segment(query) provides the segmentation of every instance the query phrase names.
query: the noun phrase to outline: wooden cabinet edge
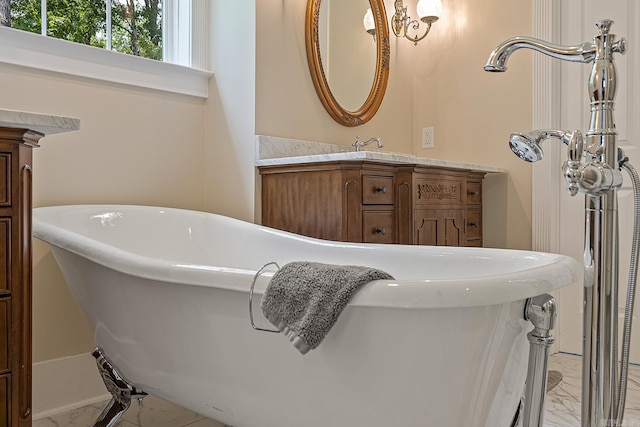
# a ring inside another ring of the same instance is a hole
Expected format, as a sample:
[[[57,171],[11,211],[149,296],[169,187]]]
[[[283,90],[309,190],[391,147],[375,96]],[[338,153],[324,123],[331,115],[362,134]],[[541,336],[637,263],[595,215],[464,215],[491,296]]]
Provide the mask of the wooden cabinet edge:
[[[31,426],[32,410],[32,343],[32,298],[31,221],[32,199],[32,147],[38,147],[43,134],[26,129],[0,127],[0,153],[7,154],[9,174],[1,174],[6,186],[9,198],[2,206],[2,218],[10,218],[10,232],[7,238],[12,242],[7,247],[10,252],[8,256],[10,260],[10,282],[8,295],[10,314],[10,327],[9,338],[11,343],[9,357],[9,371],[2,374],[6,387],[6,420],[0,420],[14,427],[22,427]]]

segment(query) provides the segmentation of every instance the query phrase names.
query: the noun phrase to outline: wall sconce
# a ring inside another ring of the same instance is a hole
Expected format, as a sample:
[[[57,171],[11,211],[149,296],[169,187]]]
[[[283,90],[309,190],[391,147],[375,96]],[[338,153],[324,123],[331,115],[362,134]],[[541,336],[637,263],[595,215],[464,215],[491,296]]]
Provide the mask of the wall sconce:
[[[412,41],[416,45],[421,40],[425,38],[429,32],[432,24],[439,19],[443,9],[441,0],[419,0],[417,6],[417,13],[420,21],[426,24],[426,29],[423,35],[419,37],[416,35],[411,37],[408,33],[410,25],[414,31],[420,30],[420,22],[411,19],[407,14],[407,7],[404,6],[402,0],[395,0],[395,13],[392,19],[392,27],[394,34],[398,37],[404,37]]]
[[[375,23],[373,15],[371,8],[368,8],[363,18],[363,25],[367,33],[369,33],[373,38],[375,42],[376,39],[376,32]]]

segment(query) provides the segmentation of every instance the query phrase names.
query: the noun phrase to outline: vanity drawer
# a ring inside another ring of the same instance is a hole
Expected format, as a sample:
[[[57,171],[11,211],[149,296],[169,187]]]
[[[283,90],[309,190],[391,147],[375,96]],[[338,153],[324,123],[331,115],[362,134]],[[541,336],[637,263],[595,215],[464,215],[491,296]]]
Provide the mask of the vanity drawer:
[[[363,211],[362,216],[363,231],[362,234],[364,243],[394,243],[394,218],[393,211]]]
[[[468,182],[467,185],[467,201],[466,199],[467,204],[481,204],[482,200],[482,193],[481,195],[482,188],[482,184],[479,182]]]
[[[4,294],[8,294],[11,290],[10,272],[11,252],[11,218],[0,217],[0,298]]]
[[[0,301],[0,374],[9,370],[9,354],[10,342],[9,340],[10,326],[9,308],[10,298],[2,298]]]
[[[466,211],[466,238],[467,242],[476,240],[481,241],[482,233],[482,219],[481,210],[477,209],[470,209]]]
[[[362,180],[362,203],[367,205],[372,204],[393,204],[394,199],[393,188],[393,177],[391,176],[363,175]]]
[[[0,207],[7,207],[11,206],[11,190],[12,186],[11,179],[11,153],[3,152],[0,155]]]

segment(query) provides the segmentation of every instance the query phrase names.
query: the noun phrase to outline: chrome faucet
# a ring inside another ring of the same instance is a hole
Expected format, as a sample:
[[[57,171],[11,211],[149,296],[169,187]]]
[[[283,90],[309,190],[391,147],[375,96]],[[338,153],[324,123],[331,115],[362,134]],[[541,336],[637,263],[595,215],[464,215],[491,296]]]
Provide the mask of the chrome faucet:
[[[377,142],[377,146],[378,148],[382,148],[384,146],[380,137],[373,137],[366,141],[361,141],[359,136],[357,136],[355,141],[352,145],[355,149],[355,151],[361,151],[362,147],[364,147],[374,142]]]
[[[567,182],[570,196],[582,191],[585,195],[584,290],[582,397],[582,427],[593,427],[605,425],[621,425],[625,392],[616,386],[617,379],[618,255],[617,191],[623,182],[620,169],[624,154],[619,152],[613,113],[617,79],[612,53],[626,53],[625,39],[615,40],[615,35],[609,33],[613,20],[601,20],[596,24],[599,30],[593,41],[574,46],[563,46],[528,37],[514,37],[503,42],[492,52],[484,69],[488,71],[504,72],[510,55],[518,49],[529,48],[555,58],[576,62],[593,63],[588,83],[591,113],[589,130],[584,141],[581,131],[543,130],[512,134],[509,143],[514,153],[524,160],[531,162],[541,160],[543,155],[539,142],[551,138],[559,139],[568,146],[568,159],[563,166],[563,174]]]
[[[511,38],[506,40],[493,50],[484,68],[485,71],[496,72],[503,72],[507,70],[506,64],[511,54],[515,51],[522,48],[528,48],[559,59],[570,61],[587,63],[593,61],[596,54],[595,45],[587,42],[580,45],[572,46],[563,46],[530,37],[524,37],[520,36]]]

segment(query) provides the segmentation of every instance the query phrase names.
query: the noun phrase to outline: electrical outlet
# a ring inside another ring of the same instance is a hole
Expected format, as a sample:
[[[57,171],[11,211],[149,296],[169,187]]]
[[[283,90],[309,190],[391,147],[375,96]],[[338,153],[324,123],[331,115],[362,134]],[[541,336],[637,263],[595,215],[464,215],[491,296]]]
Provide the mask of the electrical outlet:
[[[423,149],[427,149],[434,148],[434,128],[432,127],[424,127],[426,128],[422,128],[422,147]]]

